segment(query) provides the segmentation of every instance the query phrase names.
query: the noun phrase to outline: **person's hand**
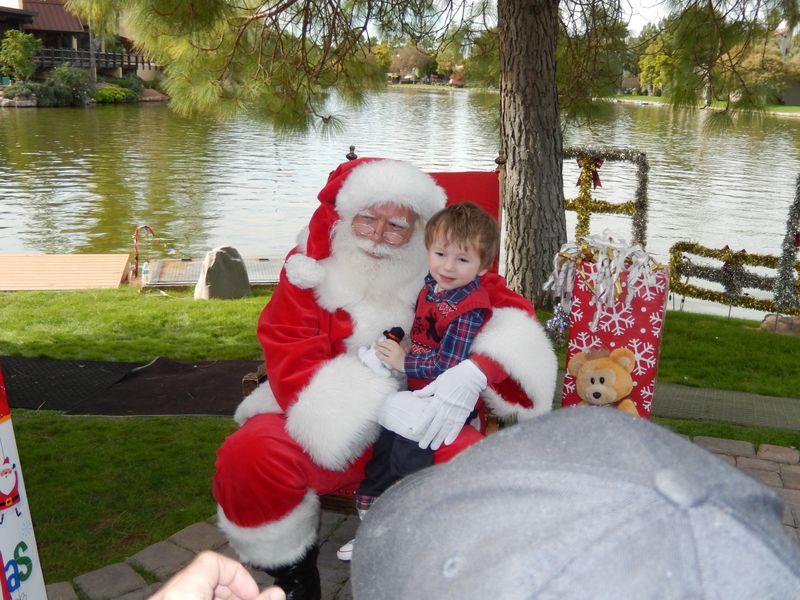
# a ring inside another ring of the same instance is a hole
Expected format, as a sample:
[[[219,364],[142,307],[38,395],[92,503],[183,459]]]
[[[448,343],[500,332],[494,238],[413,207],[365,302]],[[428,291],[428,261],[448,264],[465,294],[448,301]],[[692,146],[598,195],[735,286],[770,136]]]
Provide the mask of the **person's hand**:
[[[421,398],[408,391],[393,393],[385,402],[379,416],[379,422],[381,426],[407,439],[414,441],[419,441],[421,434],[414,435],[413,430],[414,425],[418,422],[431,401],[426,398]]]
[[[157,593],[150,597],[150,600],[286,600],[286,595],[280,588],[273,586],[260,593],[257,584],[244,566],[234,560],[214,552],[207,551],[201,553],[187,566],[172,577]]]
[[[375,373],[384,377],[389,377],[391,374],[389,369],[381,360],[373,347],[367,347],[363,346],[358,348],[358,356],[362,363],[369,368]]]
[[[396,341],[388,339],[384,339],[375,343],[375,350],[379,358],[385,363],[400,372],[405,372],[405,357],[406,353],[400,345]]]
[[[430,399],[429,405],[412,429],[411,435],[419,437],[419,445],[422,449],[429,447],[434,451],[442,445],[450,445],[457,437],[478,400],[479,395],[487,385],[487,379],[483,372],[470,360],[465,360],[444,372],[435,380],[424,388],[413,392],[416,396]]]

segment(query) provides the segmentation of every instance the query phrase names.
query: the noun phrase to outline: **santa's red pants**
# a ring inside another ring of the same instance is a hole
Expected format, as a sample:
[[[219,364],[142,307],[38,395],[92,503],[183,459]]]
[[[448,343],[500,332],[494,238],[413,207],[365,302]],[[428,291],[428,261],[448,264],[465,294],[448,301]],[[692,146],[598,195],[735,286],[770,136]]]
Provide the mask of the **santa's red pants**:
[[[333,471],[325,469],[316,464],[300,445],[289,436],[285,429],[286,416],[277,414],[260,414],[251,418],[240,428],[227,438],[217,453],[216,470],[213,485],[213,494],[228,520],[241,527],[256,527],[280,520],[299,505],[311,488],[321,495],[333,492],[343,487],[359,483],[364,476],[363,469],[372,452],[367,451],[345,470]],[[479,441],[483,436],[471,426],[465,426],[453,444],[442,447],[433,454],[436,463],[445,462],[467,447]]]

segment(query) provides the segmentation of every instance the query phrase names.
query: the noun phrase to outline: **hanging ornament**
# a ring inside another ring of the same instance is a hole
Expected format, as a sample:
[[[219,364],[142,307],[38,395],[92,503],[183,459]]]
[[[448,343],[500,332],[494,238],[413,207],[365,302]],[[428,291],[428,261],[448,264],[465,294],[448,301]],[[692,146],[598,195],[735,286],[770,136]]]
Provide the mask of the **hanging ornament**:
[[[562,346],[566,340],[566,332],[569,326],[570,319],[570,315],[564,308],[561,303],[557,303],[554,308],[553,316],[545,322],[545,329],[552,341],[558,346]]]
[[[582,172],[577,181],[576,186],[580,187],[585,173],[588,173],[592,184],[592,188],[595,189],[602,186],[598,171],[598,170],[604,163],[603,159],[586,156],[578,158],[577,163],[581,168]]]

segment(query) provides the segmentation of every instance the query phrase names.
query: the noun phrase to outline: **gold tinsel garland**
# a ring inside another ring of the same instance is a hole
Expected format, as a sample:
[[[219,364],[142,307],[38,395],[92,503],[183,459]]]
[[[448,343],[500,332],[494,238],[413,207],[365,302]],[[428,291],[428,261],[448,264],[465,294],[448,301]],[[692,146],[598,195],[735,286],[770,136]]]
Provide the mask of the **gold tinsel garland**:
[[[581,169],[578,182],[579,190],[577,197],[573,199],[565,199],[565,209],[576,211],[578,218],[575,231],[575,239],[580,239],[588,235],[591,213],[621,214],[633,217],[632,236],[633,242],[645,247],[648,202],[647,189],[649,165],[645,154],[632,149],[622,148],[596,148],[586,146],[565,148],[563,155],[565,159],[576,158]],[[593,174],[604,161],[627,161],[637,165],[637,181],[636,200],[618,204],[603,200],[593,199],[592,194]]]
[[[794,276],[800,272],[800,262],[796,261],[800,237],[800,174],[796,181],[795,200],[789,212],[786,237],[783,242],[781,257],[734,252],[727,247],[722,249],[711,249],[692,242],[679,242],[670,249],[670,265],[673,276],[671,291],[709,301],[784,314],[800,315],[800,280]],[[576,158],[581,169],[578,183],[579,191],[577,198],[565,200],[565,208],[576,212],[578,217],[574,239],[580,239],[588,235],[591,213],[623,214],[633,217],[633,241],[645,247],[648,203],[647,190],[649,165],[645,154],[631,149],[596,148],[586,146],[565,148],[563,155],[565,159]],[[592,198],[593,175],[604,161],[628,161],[637,165],[638,184],[635,201],[618,204]],[[724,293],[680,282],[681,278],[697,277],[721,283],[725,289]],[[721,260],[724,266],[718,268],[694,264],[684,256],[683,252]],[[758,299],[741,295],[744,287],[774,291],[774,300]],[[762,276],[745,270],[744,265],[765,267],[779,270],[777,277]]]
[[[781,260],[773,255],[750,254],[744,251],[734,252],[730,248],[714,249],[705,247],[693,242],[679,242],[670,247],[670,269],[673,275],[671,291],[682,295],[729,305],[770,312],[778,312],[785,314],[800,315],[800,307],[780,306],[773,300],[761,299],[741,295],[742,288],[747,287],[772,290],[777,278],[758,276],[746,271],[744,265],[777,269]],[[682,282],[681,279],[691,276],[700,276],[705,279],[721,282],[727,291],[715,291]],[[723,262],[722,267],[695,267],[684,255],[691,254],[703,257],[716,259]],[[794,263],[794,270],[800,274],[800,260]],[[800,292],[797,280],[795,282],[796,293]]]

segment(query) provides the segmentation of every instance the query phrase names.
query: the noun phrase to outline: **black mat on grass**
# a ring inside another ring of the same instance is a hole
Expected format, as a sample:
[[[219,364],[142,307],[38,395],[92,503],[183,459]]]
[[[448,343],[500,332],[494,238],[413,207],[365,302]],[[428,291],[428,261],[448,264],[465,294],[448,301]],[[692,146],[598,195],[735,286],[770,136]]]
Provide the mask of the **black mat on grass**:
[[[70,414],[95,415],[232,415],[241,398],[241,379],[248,372],[255,370],[260,361],[206,361],[182,362],[159,358],[147,364],[86,361],[65,361],[46,359],[0,356],[0,361],[10,406],[14,408],[57,410]]]

